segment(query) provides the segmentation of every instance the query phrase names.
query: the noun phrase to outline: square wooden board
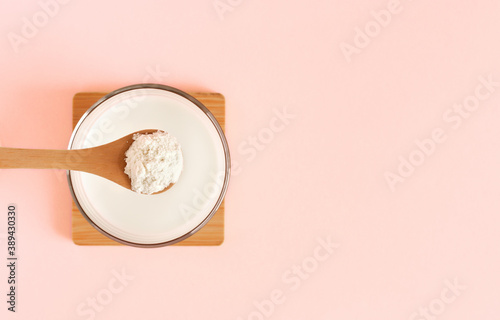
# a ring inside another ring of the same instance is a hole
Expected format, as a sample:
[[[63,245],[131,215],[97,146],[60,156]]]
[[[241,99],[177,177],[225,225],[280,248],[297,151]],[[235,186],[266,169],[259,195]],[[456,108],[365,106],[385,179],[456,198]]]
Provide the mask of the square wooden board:
[[[79,211],[73,200],[72,209],[72,237],[75,244],[80,245],[96,246],[117,245],[123,245],[103,235],[93,227],[87,221]],[[223,244],[224,236],[224,200],[220,207],[213,217],[205,226],[192,236],[174,245],[183,246],[211,246]],[[218,93],[190,93],[211,111],[223,129],[225,128],[225,101],[224,96]],[[75,94],[73,101],[73,129],[82,116],[90,107],[107,93],[95,92],[85,92]]]

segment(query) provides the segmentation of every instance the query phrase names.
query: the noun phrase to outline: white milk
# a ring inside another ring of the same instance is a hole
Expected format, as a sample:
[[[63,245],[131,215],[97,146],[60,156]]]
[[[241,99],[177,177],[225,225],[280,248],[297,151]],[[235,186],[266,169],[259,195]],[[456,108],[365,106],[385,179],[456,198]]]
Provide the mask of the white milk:
[[[184,168],[178,182],[166,192],[156,195],[140,195],[103,178],[91,174],[72,171],[71,175],[75,194],[88,217],[105,231],[125,241],[144,244],[160,243],[180,237],[198,226],[207,216],[215,205],[222,191],[226,163],[223,145],[215,127],[203,111],[190,101],[174,93],[158,89],[147,88],[124,92],[111,98],[92,111],[79,128],[73,142],[73,149],[92,147],[110,142],[136,131],[147,129],[159,129],[170,133],[176,137],[181,145],[184,159]]]

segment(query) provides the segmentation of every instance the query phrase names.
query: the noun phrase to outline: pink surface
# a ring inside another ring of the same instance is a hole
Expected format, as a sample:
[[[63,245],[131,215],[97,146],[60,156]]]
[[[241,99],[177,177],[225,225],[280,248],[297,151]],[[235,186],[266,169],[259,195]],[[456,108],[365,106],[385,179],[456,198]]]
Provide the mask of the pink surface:
[[[71,197],[62,171],[0,170],[0,257],[6,257],[7,204],[18,204],[18,304],[16,314],[7,311],[7,303],[0,303],[0,319],[386,319],[495,319],[499,318],[498,289],[500,282],[500,166],[500,83],[500,6],[497,1],[322,1],[314,2],[218,0],[196,1],[76,1],[50,6],[31,1],[3,1],[0,5],[1,33],[0,86],[0,139],[2,146],[36,148],[66,148],[71,132],[71,106],[73,94],[83,91],[105,91],[140,82],[158,82],[184,89],[224,93],[227,105],[227,136],[236,165],[226,199],[226,240],[221,247],[168,247],[151,250],[122,247],[78,247],[71,242]],[[8,270],[4,259],[0,271],[0,293],[6,302]],[[27,25],[35,16],[40,27],[30,29]]]

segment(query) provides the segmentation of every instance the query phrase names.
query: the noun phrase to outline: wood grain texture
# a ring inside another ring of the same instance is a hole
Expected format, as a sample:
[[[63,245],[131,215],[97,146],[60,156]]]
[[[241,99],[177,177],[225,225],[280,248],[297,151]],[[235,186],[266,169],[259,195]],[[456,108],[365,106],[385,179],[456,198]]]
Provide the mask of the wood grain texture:
[[[173,244],[177,246],[213,246],[222,244],[224,240],[224,200],[219,209],[209,222],[205,226],[192,236],[181,242]],[[105,245],[116,245],[121,246],[122,244],[110,239],[103,235],[90,225],[79,211],[75,203],[73,201],[72,210],[72,234],[74,243],[78,245],[100,246]],[[216,93],[190,93],[211,111],[223,129],[225,128],[225,100],[222,94]],[[73,129],[82,116],[90,107],[107,93],[97,92],[92,92],[88,93],[78,93],[74,96],[73,103]]]

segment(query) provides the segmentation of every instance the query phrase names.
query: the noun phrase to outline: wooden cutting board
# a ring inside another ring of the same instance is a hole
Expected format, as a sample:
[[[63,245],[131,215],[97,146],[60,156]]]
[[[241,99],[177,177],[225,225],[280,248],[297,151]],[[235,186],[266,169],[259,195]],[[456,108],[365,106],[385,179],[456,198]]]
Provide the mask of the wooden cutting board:
[[[213,217],[205,226],[192,236],[173,245],[182,246],[211,246],[223,244],[224,236],[224,200],[220,207]],[[79,211],[73,200],[72,209],[72,237],[75,244],[80,245],[96,246],[117,245],[121,244],[104,236],[88,223]],[[224,96],[218,93],[190,93],[211,111],[223,129],[225,128],[225,101]],[[107,93],[95,92],[85,92],[75,94],[73,101],[73,129],[82,116],[90,107]]]

